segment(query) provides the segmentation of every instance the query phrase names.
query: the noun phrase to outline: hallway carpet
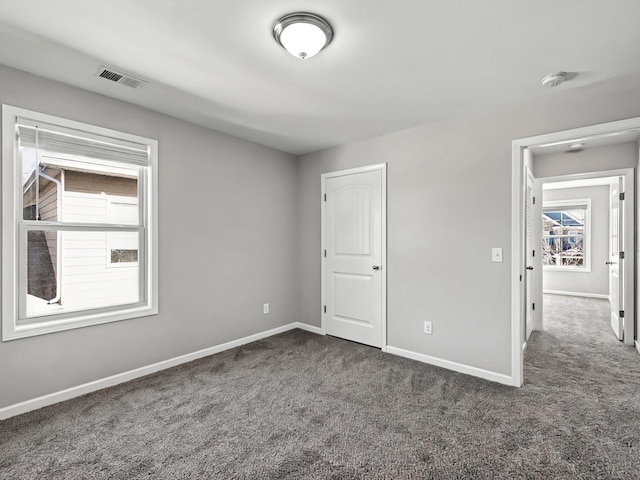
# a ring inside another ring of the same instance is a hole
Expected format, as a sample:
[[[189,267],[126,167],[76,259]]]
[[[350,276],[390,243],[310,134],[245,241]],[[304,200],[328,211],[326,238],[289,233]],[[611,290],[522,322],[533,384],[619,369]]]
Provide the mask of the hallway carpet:
[[[172,479],[195,478],[244,479],[457,479],[554,479],[640,479],[640,354],[614,339],[608,324],[607,301],[548,296],[545,300],[547,330],[532,335],[526,355],[524,388],[516,389],[393,356],[359,344],[296,330],[1,422],[0,427],[0,479]]]

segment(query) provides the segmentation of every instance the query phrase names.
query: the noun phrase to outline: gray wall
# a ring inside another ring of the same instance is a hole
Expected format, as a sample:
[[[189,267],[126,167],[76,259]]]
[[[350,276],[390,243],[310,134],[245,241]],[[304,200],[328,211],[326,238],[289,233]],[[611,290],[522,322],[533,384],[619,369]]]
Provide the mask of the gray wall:
[[[591,295],[609,295],[609,268],[605,263],[609,257],[609,218],[610,186],[592,186],[585,187],[547,190],[543,190],[543,201],[555,201],[591,198],[591,245],[590,249],[591,261],[591,272],[564,271],[558,270],[543,270],[543,290],[560,291]]]
[[[540,155],[533,155],[532,170],[536,178],[540,178],[619,169],[636,167],[638,160],[638,145],[634,142],[623,143],[585,149],[579,152],[571,153],[564,152]]]
[[[159,140],[159,315],[0,343],[0,408],[5,406],[239,338],[296,321],[297,233],[296,194],[296,157],[128,104],[0,66],[0,94],[4,103]],[[262,315],[263,302],[271,302],[271,314]]]
[[[299,167],[299,242],[300,321],[320,326],[320,173],[388,161],[388,340],[392,346],[508,375],[511,371],[510,265],[511,219],[511,143],[513,139],[631,117],[640,116],[640,76],[636,75],[571,90],[560,89],[537,100],[472,116],[424,126],[302,156]],[[491,263],[491,247],[504,247],[504,263]],[[433,320],[433,336],[422,334],[423,320]]]

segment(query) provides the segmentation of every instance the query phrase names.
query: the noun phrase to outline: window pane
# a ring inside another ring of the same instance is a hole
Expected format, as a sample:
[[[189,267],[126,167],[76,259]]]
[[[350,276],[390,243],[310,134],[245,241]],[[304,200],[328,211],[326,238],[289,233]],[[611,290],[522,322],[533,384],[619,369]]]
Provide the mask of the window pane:
[[[36,220],[81,223],[99,223],[133,225],[139,225],[138,202],[138,180],[140,167],[130,166],[118,166],[97,160],[84,160],[80,158],[55,158],[47,156],[41,156],[38,164],[35,149],[28,147],[21,147],[23,190],[23,207],[25,220]]]
[[[556,237],[551,236],[543,238],[543,265],[553,266],[585,267],[584,246],[584,237],[577,236],[569,237]]]
[[[27,317],[68,312],[137,303],[141,300],[139,291],[140,271],[138,262],[139,240],[139,232],[125,232],[47,231],[38,230],[27,232]],[[112,262],[114,251],[127,251],[118,262]]]
[[[543,235],[584,235],[586,209],[575,209],[573,210],[547,211],[543,211]]]
[[[543,215],[543,265],[551,266],[584,268],[586,266],[584,249],[585,223],[587,212],[586,207],[580,207],[551,210],[544,210]]]

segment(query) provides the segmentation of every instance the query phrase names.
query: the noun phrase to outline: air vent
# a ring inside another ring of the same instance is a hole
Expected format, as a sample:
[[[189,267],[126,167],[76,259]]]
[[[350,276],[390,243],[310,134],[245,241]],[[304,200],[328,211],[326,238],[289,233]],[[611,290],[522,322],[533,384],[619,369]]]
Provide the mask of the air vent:
[[[96,72],[96,76],[100,77],[113,82],[132,88],[138,88],[144,86],[147,82],[129,75],[109,69],[103,66],[101,66],[99,70]]]

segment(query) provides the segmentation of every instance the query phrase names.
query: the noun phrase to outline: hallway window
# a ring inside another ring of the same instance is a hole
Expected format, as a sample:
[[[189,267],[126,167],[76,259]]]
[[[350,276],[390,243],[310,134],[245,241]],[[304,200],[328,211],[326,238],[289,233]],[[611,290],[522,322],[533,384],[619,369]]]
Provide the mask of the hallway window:
[[[589,266],[589,242],[590,199],[556,202],[545,202],[543,206],[543,219],[542,260],[544,268],[568,270],[587,270]]]

